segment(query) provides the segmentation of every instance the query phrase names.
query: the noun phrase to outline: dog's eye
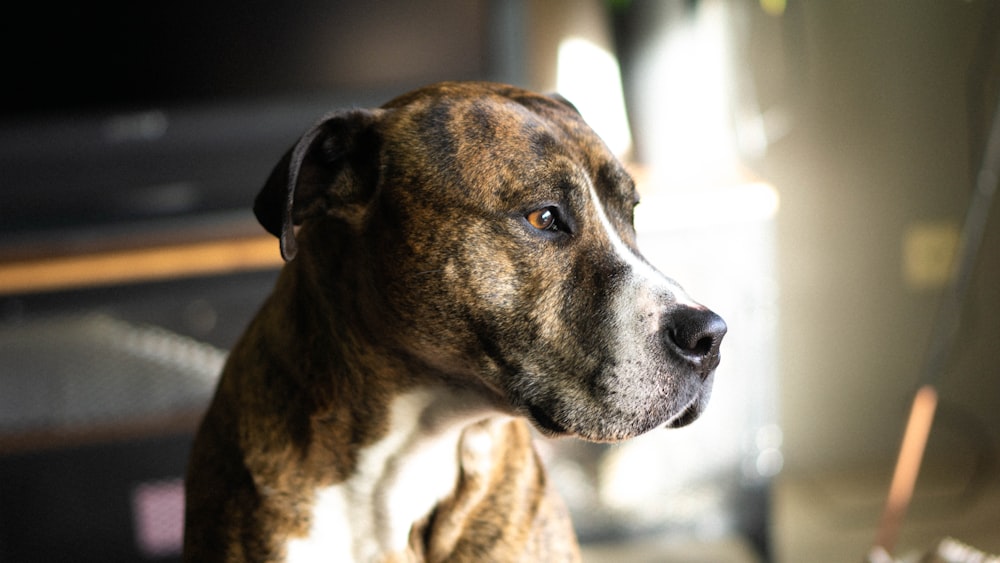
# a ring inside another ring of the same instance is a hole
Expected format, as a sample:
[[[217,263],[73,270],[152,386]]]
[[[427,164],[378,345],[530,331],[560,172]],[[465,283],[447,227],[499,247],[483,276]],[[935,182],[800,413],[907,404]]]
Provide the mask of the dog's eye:
[[[536,229],[544,231],[551,230],[558,230],[556,210],[554,207],[546,207],[529,212],[525,217],[529,224]]]

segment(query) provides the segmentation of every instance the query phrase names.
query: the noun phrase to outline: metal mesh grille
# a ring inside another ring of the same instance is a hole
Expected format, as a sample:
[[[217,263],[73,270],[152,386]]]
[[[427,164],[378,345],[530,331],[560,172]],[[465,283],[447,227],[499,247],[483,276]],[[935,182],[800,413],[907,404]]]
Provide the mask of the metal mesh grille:
[[[0,325],[0,435],[108,424],[139,418],[159,416],[203,406],[210,396],[225,358],[225,351],[154,326],[137,326],[101,313],[33,320]]]
[[[227,353],[222,350],[158,326],[135,324],[101,311],[17,318],[0,324],[0,561],[43,560],[50,561],[123,560],[175,561],[181,549],[183,516],[183,471],[192,430],[210,398]]]

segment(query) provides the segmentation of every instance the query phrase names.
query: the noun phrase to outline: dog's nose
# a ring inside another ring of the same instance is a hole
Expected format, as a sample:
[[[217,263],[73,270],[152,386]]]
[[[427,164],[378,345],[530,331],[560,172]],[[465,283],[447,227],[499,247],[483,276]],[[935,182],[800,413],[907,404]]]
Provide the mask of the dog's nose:
[[[708,309],[691,307],[682,307],[672,312],[669,316],[665,329],[667,342],[683,357],[694,364],[704,378],[719,364],[719,348],[727,330],[727,325],[721,317]]]

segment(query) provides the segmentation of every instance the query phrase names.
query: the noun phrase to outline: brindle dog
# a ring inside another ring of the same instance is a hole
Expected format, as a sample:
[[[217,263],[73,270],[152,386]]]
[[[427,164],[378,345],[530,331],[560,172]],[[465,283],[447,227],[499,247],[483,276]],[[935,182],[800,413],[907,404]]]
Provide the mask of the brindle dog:
[[[336,111],[311,128],[278,164],[256,201],[255,212],[265,228],[279,237],[286,264],[271,295],[232,352],[194,444],[187,480],[185,561],[573,561],[580,558],[573,530],[533,447],[529,424],[544,434],[596,441],[622,441],[658,427],[690,424],[706,405],[726,326],[720,317],[689,299],[680,287],[648,264],[637,250],[631,215],[638,198],[632,178],[568,102],[499,84],[443,83],[406,94],[377,109]]]

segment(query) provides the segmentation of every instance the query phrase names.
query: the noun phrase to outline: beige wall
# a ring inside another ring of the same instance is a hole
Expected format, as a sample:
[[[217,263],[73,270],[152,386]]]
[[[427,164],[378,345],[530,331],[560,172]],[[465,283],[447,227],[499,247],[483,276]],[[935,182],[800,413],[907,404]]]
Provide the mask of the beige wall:
[[[971,164],[983,141],[975,138],[967,124],[968,108],[980,111],[976,132],[983,134],[996,101],[1000,54],[993,48],[988,89],[967,91],[975,50],[986,16],[984,2],[822,2],[792,3],[780,23],[757,15],[755,62],[772,81],[758,84],[763,104],[788,108],[793,119],[789,134],[771,145],[759,167],[780,191],[779,244],[781,291],[781,403],[788,467],[811,468],[870,462],[889,463],[895,455],[908,405],[922,368],[940,296],[940,288],[921,286],[904,276],[907,234],[926,226],[960,226],[972,188]],[[985,450],[974,426],[981,424],[991,431],[993,448],[1000,442],[1000,215],[995,204],[957,341],[956,354],[939,385],[942,403],[927,455],[929,461],[966,461]]]

